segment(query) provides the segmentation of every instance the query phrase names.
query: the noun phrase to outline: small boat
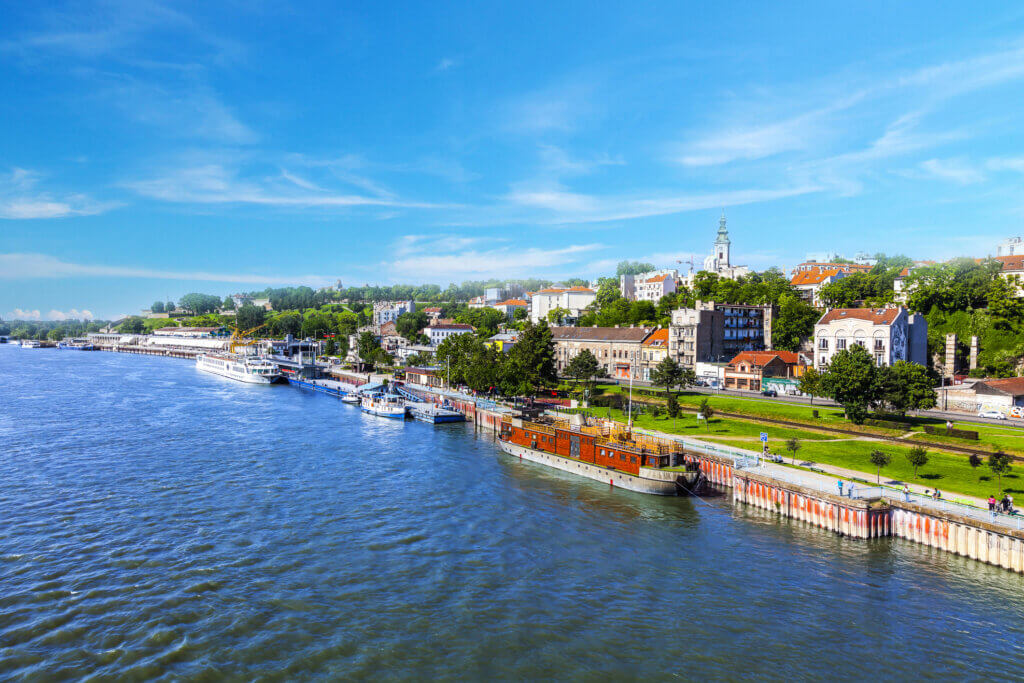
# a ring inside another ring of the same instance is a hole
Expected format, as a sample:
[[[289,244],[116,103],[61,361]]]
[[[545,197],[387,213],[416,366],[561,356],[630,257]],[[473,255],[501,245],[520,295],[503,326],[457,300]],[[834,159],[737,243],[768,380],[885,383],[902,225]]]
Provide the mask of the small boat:
[[[94,350],[93,344],[86,339],[75,338],[61,341],[57,344],[57,348],[63,350],[68,350],[89,351]]]
[[[341,401],[345,403],[352,404],[360,404],[361,400],[360,396],[355,393],[349,393],[341,395]]]
[[[37,340],[26,339],[21,341],[20,347],[24,349],[35,349],[42,348],[41,342]]]
[[[383,417],[402,419],[406,418],[406,411],[405,400],[401,397],[389,394],[379,393],[362,396],[361,404],[361,408],[364,412]]]

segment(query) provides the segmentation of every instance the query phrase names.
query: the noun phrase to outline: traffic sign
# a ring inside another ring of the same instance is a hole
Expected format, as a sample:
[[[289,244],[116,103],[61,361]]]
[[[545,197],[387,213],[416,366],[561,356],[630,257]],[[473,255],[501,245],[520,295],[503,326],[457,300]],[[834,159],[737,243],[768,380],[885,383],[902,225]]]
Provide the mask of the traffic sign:
[[[768,434],[761,431],[760,436],[760,440],[763,442],[767,442],[768,438]]]

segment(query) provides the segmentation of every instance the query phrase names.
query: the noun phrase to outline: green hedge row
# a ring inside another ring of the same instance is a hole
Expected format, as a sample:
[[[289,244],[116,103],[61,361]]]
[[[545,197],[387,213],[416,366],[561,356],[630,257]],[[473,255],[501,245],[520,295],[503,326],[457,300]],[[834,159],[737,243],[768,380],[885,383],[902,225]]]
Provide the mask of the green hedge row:
[[[938,427],[927,425],[923,427],[927,434],[946,436],[970,440],[979,440],[979,432],[967,430],[956,429],[952,428],[948,429],[944,427]]]

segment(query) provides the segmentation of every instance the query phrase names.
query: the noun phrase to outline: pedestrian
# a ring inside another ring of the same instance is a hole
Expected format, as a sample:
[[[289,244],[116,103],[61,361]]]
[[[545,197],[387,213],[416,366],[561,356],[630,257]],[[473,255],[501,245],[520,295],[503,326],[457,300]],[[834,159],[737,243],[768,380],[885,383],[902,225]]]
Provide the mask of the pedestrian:
[[[839,496],[842,497],[843,493],[844,482],[841,479],[837,481],[837,485]]]
[[[910,490],[907,484],[904,484],[904,486],[902,490],[904,495],[905,499],[906,502],[910,502]]]
[[[848,488],[848,494],[851,499],[854,497],[854,492],[855,486],[853,482],[852,481],[850,485]]]
[[[1012,515],[1014,512],[1013,502],[1014,503],[1012,495],[1007,494],[1007,507],[1008,505],[1007,513]]]
[[[987,502],[988,502],[989,509],[991,512],[995,512],[996,504],[996,500],[993,495],[990,495]]]
[[[936,488],[933,493],[933,499],[937,500],[941,499],[941,495],[940,491]]]
[[[946,422],[946,429],[948,433],[953,428],[953,424],[952,421],[948,420]]]

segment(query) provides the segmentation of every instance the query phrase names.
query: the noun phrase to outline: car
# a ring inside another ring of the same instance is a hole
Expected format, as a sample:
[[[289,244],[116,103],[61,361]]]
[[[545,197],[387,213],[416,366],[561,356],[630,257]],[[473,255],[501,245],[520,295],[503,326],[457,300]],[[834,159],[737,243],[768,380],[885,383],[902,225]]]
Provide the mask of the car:
[[[778,395],[777,391],[772,389],[762,390],[761,395],[767,397],[777,397]]]
[[[1006,419],[1006,415],[1001,412],[996,410],[989,409],[987,410],[982,410],[978,413],[978,417],[990,419]]]

